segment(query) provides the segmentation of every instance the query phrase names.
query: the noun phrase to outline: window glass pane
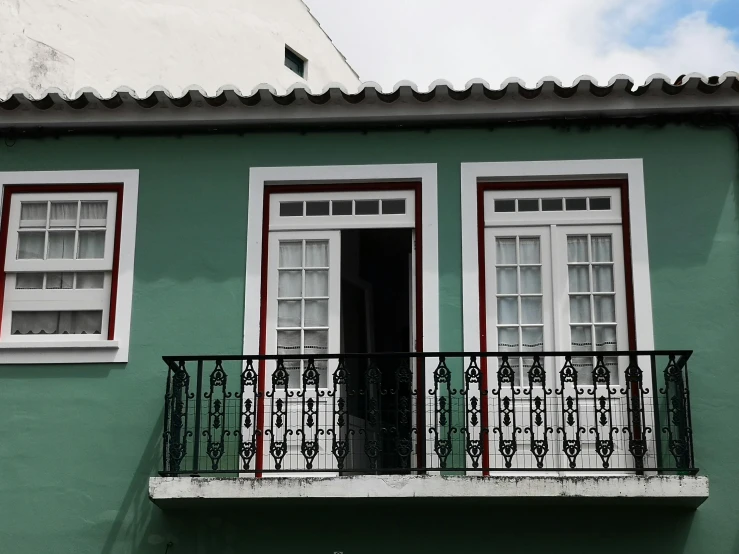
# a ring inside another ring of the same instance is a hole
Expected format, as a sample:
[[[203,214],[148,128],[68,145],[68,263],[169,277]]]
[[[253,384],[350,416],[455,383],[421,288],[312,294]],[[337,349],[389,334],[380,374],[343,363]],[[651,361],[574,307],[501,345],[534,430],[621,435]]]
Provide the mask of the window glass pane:
[[[596,339],[595,346],[597,350],[602,350],[615,351],[617,346],[617,341],[616,326],[595,326]]]
[[[522,323],[527,324],[542,324],[542,297],[521,297],[521,313]]]
[[[278,300],[277,327],[301,327],[301,301],[285,300]]]
[[[81,202],[80,221],[80,227],[91,226],[103,227],[106,225],[107,215],[107,201],[97,201],[93,202]]]
[[[79,246],[78,259],[100,259],[104,258],[105,252],[105,231],[80,231],[79,236]]]
[[[495,200],[494,204],[496,212],[515,212],[516,208],[515,204],[515,200],[511,199],[510,200]]]
[[[542,198],[542,211],[562,211],[562,198]]]
[[[573,351],[589,351],[593,350],[592,343],[592,330],[590,326],[571,326],[571,338]],[[592,384],[593,359],[590,357],[572,357],[572,363],[577,372],[577,381],[578,385],[585,385]]]
[[[519,351],[519,342],[518,327],[502,327],[498,329],[498,351],[503,352],[515,352]]]
[[[524,327],[522,330],[522,351],[543,351],[543,327]]]
[[[46,227],[46,223],[48,204],[47,202],[21,202],[21,208],[20,221],[19,223],[20,227]]]
[[[332,201],[332,215],[352,215],[352,208],[353,202],[350,200],[346,201]]]
[[[13,335],[74,334],[100,334],[102,327],[102,311],[30,311],[28,312],[13,312],[12,316],[11,331]]]
[[[570,296],[570,321],[573,323],[591,322],[590,303],[590,296]]]
[[[279,268],[298,268],[302,267],[302,242],[289,242],[279,241]]]
[[[497,298],[497,305],[498,311],[497,318],[499,324],[518,324],[518,305],[517,298],[509,298],[505,297],[503,298]]]
[[[599,292],[614,292],[613,273],[613,268],[609,265],[593,265],[593,271],[594,291]]]
[[[604,198],[590,198],[589,201],[591,210],[611,210],[611,202],[610,198],[606,197]]]
[[[301,353],[301,331],[277,331],[277,355],[295,355]],[[299,380],[300,360],[284,360],[284,366],[288,373],[288,386],[297,388]]]
[[[309,355],[324,354],[328,354],[328,330],[312,330],[304,332],[304,353]]]
[[[45,232],[24,232],[18,234],[18,244],[17,259],[44,259],[44,252]]]
[[[51,202],[51,208],[49,222],[49,227],[76,227],[77,223],[77,218],[78,202]]]
[[[328,246],[328,241],[306,241],[306,260],[305,267],[329,267]]]
[[[519,240],[519,244],[520,264],[540,264],[540,239],[537,237],[521,237]]]
[[[379,200],[355,200],[355,215],[374,215],[379,214]]]
[[[75,231],[59,231],[57,232],[49,232],[48,238],[49,239],[47,259],[74,259]]]
[[[305,300],[305,318],[304,327],[324,327],[328,326],[328,300]]]
[[[287,297],[302,297],[302,271],[279,271],[278,276],[278,297],[284,298]]]
[[[96,272],[92,273],[76,273],[76,289],[102,289],[104,286],[104,273],[100,272]]]
[[[328,283],[328,270],[306,270],[305,275],[305,279],[306,297],[329,296]]]
[[[539,199],[518,199],[518,212],[524,212],[539,211]]]
[[[612,250],[612,243],[611,236],[606,235],[604,236],[591,236],[592,245],[593,261],[596,262],[609,262],[613,261]]]
[[[406,210],[406,203],[405,199],[393,199],[389,200],[382,200],[382,214],[405,214]]]
[[[303,202],[280,202],[280,217],[303,216]]]
[[[590,292],[589,275],[589,271],[588,266],[568,266],[569,284],[569,292]]]
[[[566,198],[565,201],[565,205],[567,210],[573,211],[586,210],[587,208],[587,203],[586,198]]]
[[[541,273],[540,267],[520,267],[521,276],[520,274],[521,284],[521,292],[525,294],[539,294],[542,292]]]
[[[588,247],[588,241],[587,236],[583,236],[569,235],[567,238],[568,262],[589,262]]]
[[[312,201],[306,202],[306,216],[324,216],[329,215],[329,211],[330,205],[328,200],[324,201]]]
[[[72,289],[74,281],[74,273],[63,273],[55,272],[46,274],[46,289]]]
[[[615,307],[614,296],[610,295],[606,296],[598,295],[594,296],[595,320],[597,322],[615,322]]]
[[[516,240],[513,238],[496,238],[496,264],[517,264],[516,249]]]
[[[497,268],[496,272],[497,274],[497,294],[515,294],[518,292],[517,279],[517,272],[516,268]]]
[[[16,281],[15,288],[19,290],[26,289],[43,289],[44,273],[16,273]]]

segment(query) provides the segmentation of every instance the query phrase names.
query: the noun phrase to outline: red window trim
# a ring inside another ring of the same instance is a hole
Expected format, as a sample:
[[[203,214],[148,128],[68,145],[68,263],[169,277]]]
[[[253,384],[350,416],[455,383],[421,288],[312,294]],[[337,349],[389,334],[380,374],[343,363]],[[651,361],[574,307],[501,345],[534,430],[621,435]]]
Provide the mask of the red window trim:
[[[621,221],[623,242],[628,344],[630,350],[637,349],[636,340],[633,275],[628,188],[628,181],[624,179],[604,179],[600,180],[507,182],[477,182],[478,269],[480,344],[480,352],[487,352],[485,239],[484,210],[484,192],[490,190],[509,190],[513,191],[538,190],[612,188],[619,188],[621,203]],[[482,395],[482,427],[488,427],[488,396]],[[487,358],[480,359],[482,375],[481,386],[484,391],[488,386],[487,371]],[[483,440],[483,457],[486,467],[490,466],[489,440]],[[482,473],[488,477],[489,470]]]
[[[3,187],[3,197],[2,212],[0,216],[0,331],[2,327],[2,316],[6,278],[5,263],[8,239],[8,228],[11,198],[14,193],[46,194],[53,193],[82,193],[115,192],[117,197],[116,208],[115,235],[111,287],[111,293],[108,328],[108,340],[113,340],[115,335],[115,322],[121,237],[122,223],[123,191],[123,183],[80,185],[7,185]]]
[[[415,236],[416,246],[415,251],[416,277],[415,281],[416,291],[416,352],[423,352],[423,312],[422,259],[422,182],[377,183],[294,185],[268,185],[264,186],[262,233],[262,256],[260,295],[262,299],[260,306],[259,353],[266,354],[266,323],[268,275],[268,248],[270,200],[271,194],[294,193],[355,192],[378,191],[413,191],[415,206]],[[416,367],[417,411],[417,427],[422,430],[425,426],[424,367]],[[257,420],[257,430],[264,429],[265,413],[264,393],[265,387],[265,361],[260,361],[258,389],[260,393],[258,401]],[[262,477],[265,438],[263,434],[257,443],[255,476]],[[417,448],[417,467],[421,468],[425,466],[425,441],[419,438]]]

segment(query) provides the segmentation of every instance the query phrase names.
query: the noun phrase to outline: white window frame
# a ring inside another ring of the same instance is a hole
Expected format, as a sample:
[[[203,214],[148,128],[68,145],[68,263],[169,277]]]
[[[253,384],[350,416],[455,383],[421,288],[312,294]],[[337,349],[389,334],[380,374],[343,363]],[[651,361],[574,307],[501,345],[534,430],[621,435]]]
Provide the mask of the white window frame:
[[[547,181],[609,179],[626,179],[628,183],[632,272],[636,346],[640,350],[654,350],[651,290],[649,264],[643,166],[643,159],[593,159],[589,160],[566,160],[466,163],[461,164],[462,263],[463,271],[463,324],[464,350],[473,352],[480,351],[480,302],[478,272],[478,220],[477,216],[478,182],[515,182],[530,183],[539,180],[545,188]],[[583,196],[592,194],[583,192]]]
[[[107,310],[103,315],[105,326],[102,335],[64,336],[50,335],[18,338],[11,336],[0,336],[0,364],[58,364],[81,363],[123,363],[128,361],[132,303],[134,258],[138,195],[139,170],[82,170],[76,171],[0,172],[0,211],[6,187],[47,186],[91,185],[90,192],[77,193],[77,197],[109,194],[94,190],[93,185],[116,183],[123,186],[123,200],[120,225],[121,229],[118,264],[114,338],[109,341],[107,330]],[[55,271],[46,266],[33,269],[26,265],[27,260],[15,260],[11,252],[16,251],[11,243],[13,227],[11,214],[8,237],[7,256],[13,259],[7,268],[6,286],[14,286],[13,271]],[[102,267],[106,260],[84,261],[70,259],[70,269],[59,267],[65,271],[111,271]],[[75,193],[36,193],[29,187],[29,194],[38,195],[39,200],[65,196],[74,197]],[[107,242],[115,240],[111,231],[106,238],[106,254],[108,250]],[[3,315],[3,328],[10,325],[10,321]],[[110,279],[106,279],[104,287],[110,291]],[[112,300],[108,294],[108,310]],[[21,191],[18,195],[28,194]]]

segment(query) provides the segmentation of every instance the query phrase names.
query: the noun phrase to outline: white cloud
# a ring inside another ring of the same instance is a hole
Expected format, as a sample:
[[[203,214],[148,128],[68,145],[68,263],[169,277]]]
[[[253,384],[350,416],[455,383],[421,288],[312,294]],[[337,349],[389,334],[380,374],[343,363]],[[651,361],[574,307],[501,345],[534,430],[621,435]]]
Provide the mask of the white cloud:
[[[726,28],[712,24],[704,11],[715,0],[696,0],[694,12],[685,14],[680,20],[660,26],[658,18],[669,0],[412,0],[375,0],[371,3],[342,0],[307,0],[308,5],[363,80],[379,81],[386,89],[401,79],[409,79],[424,87],[436,79],[445,78],[460,86],[473,77],[481,77],[496,86],[509,76],[522,77],[531,87],[543,76],[556,76],[566,84],[583,74],[592,75],[604,84],[613,75],[625,73],[642,83],[652,73],[664,73],[675,79],[679,74],[697,72],[713,75],[739,69],[739,48]],[[629,44],[629,36],[640,27],[663,30],[638,48]]]

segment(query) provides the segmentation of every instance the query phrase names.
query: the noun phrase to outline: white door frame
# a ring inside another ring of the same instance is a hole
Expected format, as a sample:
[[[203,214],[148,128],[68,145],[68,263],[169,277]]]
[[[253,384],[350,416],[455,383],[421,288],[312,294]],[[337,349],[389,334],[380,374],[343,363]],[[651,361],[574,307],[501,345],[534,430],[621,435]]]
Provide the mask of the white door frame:
[[[421,182],[422,250],[422,315],[423,329],[421,338],[424,351],[434,352],[439,351],[438,219],[437,184],[437,164],[383,164],[373,165],[278,167],[250,167],[247,233],[244,327],[243,332],[243,355],[258,354],[260,345],[263,231],[264,217],[264,188],[268,185],[309,185],[324,184],[361,185],[369,183],[406,182]],[[427,360],[424,369],[425,383],[433,382],[433,373],[436,367],[434,360]],[[434,467],[434,455],[427,439],[426,456],[427,467]]]

